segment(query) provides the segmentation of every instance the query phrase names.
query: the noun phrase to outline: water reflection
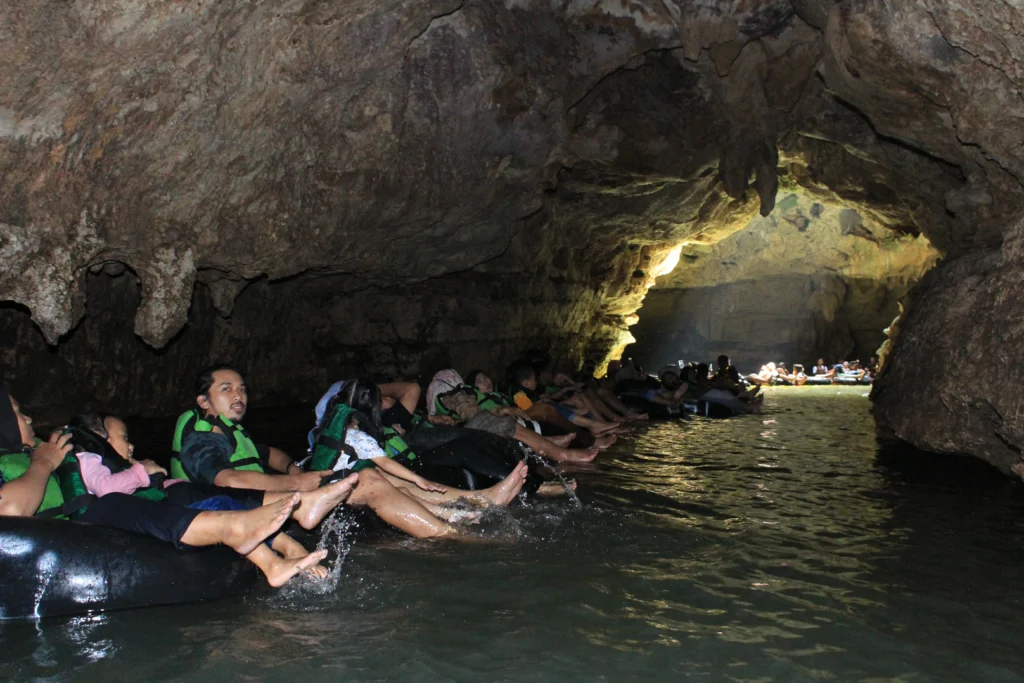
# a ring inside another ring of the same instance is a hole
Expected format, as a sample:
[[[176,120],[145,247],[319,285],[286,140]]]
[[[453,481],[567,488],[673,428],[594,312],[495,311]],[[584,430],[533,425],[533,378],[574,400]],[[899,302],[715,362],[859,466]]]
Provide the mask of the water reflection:
[[[1024,602],[1020,573],[1024,533],[1021,487],[972,460],[939,458],[884,444],[880,451],[861,389],[806,388],[770,391],[763,416],[657,425],[624,439],[594,467],[578,469],[582,508],[547,501],[488,520],[495,534],[512,541],[481,547],[423,543],[392,534],[351,537],[338,580],[328,592],[301,583],[238,600],[113,614],[97,618],[0,626],[0,678],[62,680],[282,680],[301,677],[316,680],[674,680],[687,676],[718,680],[1021,680],[1019,609]],[[270,427],[294,431],[294,421],[280,420]]]

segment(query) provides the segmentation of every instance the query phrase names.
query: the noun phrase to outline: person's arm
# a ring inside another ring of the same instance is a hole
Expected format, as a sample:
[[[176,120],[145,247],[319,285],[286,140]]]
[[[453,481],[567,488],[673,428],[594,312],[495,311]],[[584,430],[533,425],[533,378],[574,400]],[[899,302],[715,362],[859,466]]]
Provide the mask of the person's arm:
[[[180,456],[181,464],[191,480],[203,483],[232,488],[245,488],[276,492],[285,491],[311,491],[319,487],[321,477],[331,474],[330,472],[310,472],[288,475],[268,474],[261,472],[234,469],[230,461],[233,450],[231,443],[225,435],[217,432],[194,432],[184,439]]]
[[[115,474],[103,464],[100,456],[92,453],[79,453],[77,457],[79,462],[83,482],[89,492],[98,497],[102,497],[111,493],[118,493],[129,494],[150,484],[150,479],[143,463],[135,463],[129,468]]]
[[[396,477],[412,483],[422,490],[444,493],[447,489],[428,481],[421,476],[413,472],[398,462],[386,456],[371,459],[375,466],[383,471]]]
[[[332,471],[316,471],[290,475],[278,474],[269,474],[253,471],[229,469],[219,471],[212,480],[214,485],[223,487],[252,489],[273,492],[281,492],[296,491],[301,492],[312,491],[319,488],[322,477],[331,475]]]
[[[410,414],[415,413],[419,400],[421,392],[421,388],[418,384],[409,382],[397,382],[393,383],[381,384],[379,386],[382,397],[387,397],[392,398],[401,403]]]
[[[269,447],[268,465],[276,471],[286,474],[299,473],[303,470],[298,465],[287,453],[280,449],[273,447]]]
[[[565,386],[553,392],[543,394],[543,397],[557,402],[565,397],[575,389],[571,386]]]
[[[23,517],[33,516],[42,502],[49,479],[53,472],[63,461],[66,454],[71,450],[70,435],[55,432],[48,441],[41,444],[34,449],[31,455],[30,464],[23,475],[13,480],[4,482],[0,489],[0,516]]]
[[[491,412],[498,416],[506,416],[529,421],[531,419],[524,411],[517,407],[513,406],[504,406],[493,409]]]

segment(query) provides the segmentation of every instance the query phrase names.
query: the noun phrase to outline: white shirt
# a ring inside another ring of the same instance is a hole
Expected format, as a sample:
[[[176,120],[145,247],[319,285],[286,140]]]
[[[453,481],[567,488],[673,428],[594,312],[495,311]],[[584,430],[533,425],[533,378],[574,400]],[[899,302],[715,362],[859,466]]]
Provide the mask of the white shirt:
[[[350,428],[346,430],[345,441],[346,445],[351,446],[360,460],[373,459],[388,456],[385,452],[371,435],[359,430]],[[351,468],[355,463],[348,454],[343,451],[334,467],[335,471]]]

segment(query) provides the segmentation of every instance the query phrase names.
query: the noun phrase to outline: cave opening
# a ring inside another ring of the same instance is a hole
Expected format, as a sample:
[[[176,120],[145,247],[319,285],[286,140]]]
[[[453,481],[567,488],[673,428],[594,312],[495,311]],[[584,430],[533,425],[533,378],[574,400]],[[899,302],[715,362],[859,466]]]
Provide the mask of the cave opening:
[[[783,190],[778,193],[775,211],[767,217],[755,217],[744,227],[714,243],[682,242],[677,266],[665,269],[645,297],[630,333],[637,339],[622,352],[652,372],[681,361],[712,362],[720,354],[727,354],[743,374],[753,373],[768,362],[803,365],[809,372],[820,357],[830,367],[845,360],[869,361],[887,339],[885,331],[900,313],[900,302],[923,275],[935,265],[940,255],[924,235],[905,234],[883,226],[845,204],[820,201],[807,192]]]

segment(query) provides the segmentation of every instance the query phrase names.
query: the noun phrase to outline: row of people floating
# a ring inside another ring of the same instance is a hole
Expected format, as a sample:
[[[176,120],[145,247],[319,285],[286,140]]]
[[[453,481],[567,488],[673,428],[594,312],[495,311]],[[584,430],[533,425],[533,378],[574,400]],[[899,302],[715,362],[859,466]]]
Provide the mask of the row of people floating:
[[[426,415],[417,412],[421,390],[415,383],[377,384],[367,378],[336,382],[317,404],[315,428],[309,433],[309,455],[299,463],[281,449],[256,443],[241,424],[249,406],[245,378],[227,364],[206,369],[195,379],[195,406],[179,417],[172,440],[173,455],[167,470],[151,459],[137,458],[123,419],[94,411],[78,416],[41,442],[18,401],[3,387],[0,395],[0,516],[34,516],[78,521],[156,537],[182,548],[224,544],[257,565],[273,587],[301,573],[324,578],[326,550],[310,551],[281,530],[289,520],[312,530],[339,505],[368,508],[385,522],[417,538],[465,539],[473,537],[466,525],[491,506],[506,506],[519,497],[569,495],[572,488],[555,477],[560,462],[590,462],[630,424],[647,418],[620,401],[606,382],[570,383],[543,389],[533,365],[525,361],[512,364],[508,391],[499,394],[484,373],[472,373],[465,382],[453,369],[439,372],[428,387]],[[540,422],[559,435],[543,436]]]

